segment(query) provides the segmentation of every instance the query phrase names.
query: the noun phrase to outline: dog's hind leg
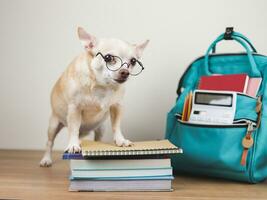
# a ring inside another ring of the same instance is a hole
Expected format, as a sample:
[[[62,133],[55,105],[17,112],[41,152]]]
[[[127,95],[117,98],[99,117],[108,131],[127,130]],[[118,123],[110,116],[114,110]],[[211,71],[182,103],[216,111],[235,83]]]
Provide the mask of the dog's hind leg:
[[[53,114],[52,114],[49,121],[48,134],[48,140],[46,145],[46,149],[43,157],[41,161],[40,162],[40,166],[43,167],[48,167],[52,165],[52,149],[54,142],[56,136],[59,131],[63,128],[63,124],[59,122],[58,118]]]

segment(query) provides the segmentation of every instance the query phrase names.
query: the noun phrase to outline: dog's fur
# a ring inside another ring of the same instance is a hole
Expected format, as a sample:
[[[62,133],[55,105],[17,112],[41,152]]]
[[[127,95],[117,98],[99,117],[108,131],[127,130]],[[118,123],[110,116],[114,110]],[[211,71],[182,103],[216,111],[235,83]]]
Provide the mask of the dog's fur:
[[[72,153],[81,151],[79,137],[91,131],[95,131],[95,140],[100,140],[104,131],[104,127],[103,123],[110,113],[114,141],[117,146],[128,146],[132,144],[129,140],[125,139],[120,128],[121,112],[121,102],[124,92],[124,83],[128,78],[122,77],[120,71],[125,70],[125,66],[118,71],[111,71],[106,68],[105,62],[101,56],[95,56],[100,51],[103,55],[110,54],[118,56],[128,63],[132,57],[139,59],[149,40],[140,45],[132,45],[126,42],[116,39],[98,39],[87,33],[82,28],[78,28],[78,32],[79,38],[86,51],[73,60],[66,70],[61,76],[53,88],[51,95],[51,102],[52,112],[49,123],[48,132],[48,139],[44,156],[40,163],[40,166],[50,166],[52,162],[51,156],[53,143],[57,134],[63,127],[67,127],[69,136],[69,142],[66,151]],[[129,72],[131,69],[126,68]]]

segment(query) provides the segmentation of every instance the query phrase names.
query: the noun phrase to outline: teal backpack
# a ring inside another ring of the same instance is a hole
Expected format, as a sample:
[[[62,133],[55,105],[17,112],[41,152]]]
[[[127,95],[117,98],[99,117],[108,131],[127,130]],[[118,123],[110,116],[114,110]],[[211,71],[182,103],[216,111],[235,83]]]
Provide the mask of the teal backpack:
[[[233,28],[227,28],[225,33],[221,34],[209,47],[205,55],[192,62],[181,77],[178,86],[177,92],[178,96],[174,106],[167,115],[167,121],[165,137],[174,144],[182,148],[184,153],[172,157],[172,164],[174,172],[183,173],[187,173],[224,178],[252,183],[256,183],[264,180],[267,176],[267,82],[267,57],[258,53],[247,37],[241,34],[233,31]],[[205,75],[220,74],[248,74],[249,77],[261,77],[262,81],[256,98],[237,92],[235,117],[233,125],[228,125],[196,124],[181,120],[183,109],[185,99],[189,92],[197,89],[200,77]],[[230,40],[235,41],[242,45],[245,49],[245,53],[229,53],[219,54],[215,53],[216,44],[225,40]],[[243,142],[247,139],[253,142],[247,144]]]

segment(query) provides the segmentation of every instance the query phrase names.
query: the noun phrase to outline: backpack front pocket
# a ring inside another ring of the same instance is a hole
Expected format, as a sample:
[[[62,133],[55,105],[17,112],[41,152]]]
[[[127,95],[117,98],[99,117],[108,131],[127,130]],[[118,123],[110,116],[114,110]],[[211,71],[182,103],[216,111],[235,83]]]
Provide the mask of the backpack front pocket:
[[[248,125],[245,123],[229,125],[204,125],[194,124],[177,120],[175,127],[170,136],[170,141],[183,149],[184,154],[173,157],[172,161],[173,163],[174,169],[205,174],[208,175],[219,173],[218,176],[233,172],[242,173],[249,173],[250,162],[253,148],[250,148],[248,152],[246,165],[242,165],[240,163],[243,151],[242,140],[247,133]],[[254,137],[253,133],[252,137]]]

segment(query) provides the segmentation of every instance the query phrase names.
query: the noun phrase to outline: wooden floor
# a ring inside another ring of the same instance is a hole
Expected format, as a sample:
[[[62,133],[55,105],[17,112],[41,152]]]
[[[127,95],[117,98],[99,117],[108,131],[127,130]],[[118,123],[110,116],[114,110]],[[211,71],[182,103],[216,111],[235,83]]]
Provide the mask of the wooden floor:
[[[107,199],[111,200],[116,199],[129,199],[152,200],[181,199],[190,200],[194,199],[201,200],[206,199],[210,200],[217,199],[249,199],[256,200],[258,199],[267,200],[267,182],[262,183],[255,185],[234,182],[215,179],[195,177],[181,176],[175,177],[173,184],[174,192],[68,192],[68,180],[69,170],[68,161],[61,160],[61,152],[54,153],[54,165],[50,168],[43,168],[39,167],[39,161],[43,152],[33,151],[20,151],[0,150],[0,199],[33,199],[37,200],[41,199],[52,200],[56,199],[59,200],[76,199],[80,200],[85,199],[90,200]]]

